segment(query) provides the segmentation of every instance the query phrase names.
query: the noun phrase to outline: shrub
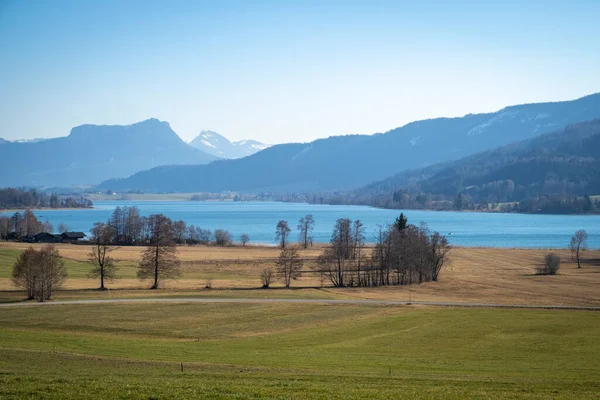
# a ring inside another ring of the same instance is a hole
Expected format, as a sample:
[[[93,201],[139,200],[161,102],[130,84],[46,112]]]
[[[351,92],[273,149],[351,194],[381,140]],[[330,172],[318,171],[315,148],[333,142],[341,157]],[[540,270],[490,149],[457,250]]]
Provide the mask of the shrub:
[[[274,273],[272,269],[273,268],[266,268],[262,270],[261,275],[262,288],[267,289],[270,287],[271,282],[273,278]]]
[[[232,244],[232,237],[231,233],[225,230],[221,229],[216,229],[214,232],[215,240],[215,244],[218,246],[224,246],[222,247],[231,246]]]
[[[554,253],[550,253],[545,256],[544,265],[537,268],[536,273],[539,275],[556,275],[560,267],[561,261],[560,257]]]

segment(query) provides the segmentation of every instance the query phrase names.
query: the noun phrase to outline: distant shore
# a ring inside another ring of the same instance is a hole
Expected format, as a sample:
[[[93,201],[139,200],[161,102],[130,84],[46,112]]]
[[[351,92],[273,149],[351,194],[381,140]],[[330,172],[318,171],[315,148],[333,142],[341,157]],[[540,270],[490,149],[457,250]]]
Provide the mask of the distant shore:
[[[46,207],[39,207],[35,208],[29,207],[25,207],[21,208],[1,209],[0,208],[0,213],[8,213],[23,212],[27,210],[27,209],[31,209],[33,211],[54,211],[75,210],[87,210],[94,209],[94,207],[60,207],[56,208]]]

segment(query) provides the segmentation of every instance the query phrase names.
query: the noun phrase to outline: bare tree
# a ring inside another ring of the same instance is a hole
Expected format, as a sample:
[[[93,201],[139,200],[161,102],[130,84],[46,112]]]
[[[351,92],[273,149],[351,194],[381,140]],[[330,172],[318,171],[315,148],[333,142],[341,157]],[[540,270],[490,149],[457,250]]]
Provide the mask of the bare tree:
[[[300,258],[297,250],[294,246],[290,248],[284,248],[281,252],[277,261],[276,268],[278,276],[283,280],[286,288],[290,288],[291,280],[296,279],[301,276],[301,269],[303,265],[303,261]]]
[[[23,222],[23,217],[19,212],[15,212],[11,217],[12,227],[13,232],[20,237],[25,235],[24,223]]]
[[[43,225],[39,221],[31,209],[27,209],[23,214],[24,232],[25,236],[31,237],[43,231]]]
[[[184,242],[185,238],[185,234],[187,229],[186,224],[184,221],[180,220],[173,222],[173,229],[174,239],[176,243],[181,244]]]
[[[541,275],[556,275],[560,267],[561,261],[560,257],[554,253],[550,253],[545,256],[544,260],[544,264],[536,269],[536,274]]]
[[[586,230],[578,230],[571,239],[574,243],[575,247],[576,259],[578,268],[581,268],[580,259],[580,255],[582,251],[586,249],[588,236]]]
[[[58,232],[62,234],[63,233],[67,232],[69,228],[68,227],[65,223],[61,221],[58,226]]]
[[[261,276],[262,288],[268,289],[269,288],[274,274],[272,268],[268,267],[269,268],[265,268],[261,271],[260,278]]]
[[[240,236],[240,241],[243,247],[247,246],[246,245],[250,240],[250,238],[248,234],[244,233]]]
[[[232,245],[232,236],[230,232],[222,229],[216,229],[214,233],[215,239],[215,244],[218,246],[223,246],[223,247]]]
[[[449,257],[448,254],[452,246],[449,246],[446,238],[437,232],[435,232],[431,235],[430,240],[431,260],[430,260],[432,268],[431,277],[432,281],[437,281],[440,272],[447,261]]]
[[[277,240],[280,244],[280,248],[285,248],[288,242],[288,237],[291,230],[289,227],[288,222],[284,220],[280,220],[277,225],[276,228],[276,242]]]
[[[10,217],[6,217],[0,216],[0,240],[8,240],[8,236],[10,231],[11,231],[11,225],[12,225]]]
[[[200,243],[207,244],[210,242],[211,232],[209,229],[203,229],[200,227],[196,227],[196,235],[198,236],[198,240]]]
[[[346,272],[352,256],[353,247],[352,236],[352,221],[347,218],[341,218],[336,221],[330,242],[330,246],[327,247],[319,258],[317,263],[319,271],[326,276],[332,283],[335,287],[342,287],[346,285],[345,278]]]
[[[42,231],[48,233],[52,233],[54,229],[52,224],[46,219],[44,223],[42,225]]]
[[[575,254],[577,247],[575,236],[574,236],[570,238],[569,249],[571,253],[571,260],[574,261],[575,259]]]
[[[34,267],[36,262],[36,258],[39,253],[31,247],[29,247],[21,253],[13,267],[12,274],[12,280],[15,286],[25,289],[27,292],[27,300],[34,299],[35,294],[36,276],[36,271]]]
[[[312,245],[312,230],[313,232],[315,222],[312,214],[308,214],[301,218],[298,223],[297,228],[299,232],[298,235],[299,242],[302,243],[304,249],[307,249],[309,245]]]
[[[176,253],[177,251],[173,239],[173,235],[172,224],[170,219],[161,214],[149,216],[150,243],[143,252],[137,275],[139,279],[153,279],[153,284],[151,289],[158,289],[161,281],[168,279],[175,279],[181,277],[180,262]]]
[[[105,290],[105,281],[111,281],[116,278],[117,268],[109,254],[115,249],[112,245],[115,235],[114,228],[110,225],[103,223],[95,223],[91,231],[92,235],[89,241],[93,244],[92,249],[88,256],[88,260],[94,267],[90,272],[89,277],[100,277],[100,285],[99,290]]]
[[[16,286],[27,289],[28,298],[33,298],[41,302],[48,300],[52,297],[53,290],[59,288],[67,277],[67,272],[65,268],[63,259],[54,245],[47,245],[37,251],[31,248],[25,250],[14,265],[12,273],[12,279]]]

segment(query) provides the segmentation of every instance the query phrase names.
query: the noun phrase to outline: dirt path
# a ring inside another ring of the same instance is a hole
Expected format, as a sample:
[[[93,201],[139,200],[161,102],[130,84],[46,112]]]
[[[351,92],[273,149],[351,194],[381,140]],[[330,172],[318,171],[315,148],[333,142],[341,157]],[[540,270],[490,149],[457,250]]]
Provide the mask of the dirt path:
[[[94,300],[83,300],[40,302],[1,303],[0,307],[28,307],[62,305],[73,305],[92,304],[121,303],[289,303],[312,304],[327,304],[342,305],[346,304],[357,305],[390,305],[401,306],[414,305],[448,307],[485,308],[539,309],[583,310],[594,311],[600,311],[600,307],[582,306],[540,305],[487,304],[483,303],[432,302],[418,301],[411,302],[403,301],[375,300],[341,300],[325,299],[321,300],[317,299],[263,299],[241,298],[144,298],[142,299],[116,299]]]

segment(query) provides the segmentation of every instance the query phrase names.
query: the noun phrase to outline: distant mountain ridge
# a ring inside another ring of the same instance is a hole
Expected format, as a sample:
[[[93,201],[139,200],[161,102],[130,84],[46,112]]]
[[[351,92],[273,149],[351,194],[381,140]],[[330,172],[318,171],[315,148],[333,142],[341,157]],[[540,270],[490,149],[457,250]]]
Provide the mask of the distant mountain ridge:
[[[494,113],[472,114],[457,118],[440,118],[414,122],[387,132],[383,134],[336,136],[304,144],[291,144],[277,145],[242,159],[221,161],[202,166],[165,166],[138,173],[126,179],[111,180],[103,183],[99,188],[128,189],[138,189],[146,191],[208,191],[212,192],[229,191],[254,192],[266,191],[283,192],[332,190],[358,187],[408,169],[415,169],[457,159],[472,154],[563,128],[570,124],[600,118],[600,93],[574,100],[561,102],[528,104],[507,107]]]
[[[419,170],[407,171],[358,189],[354,193],[358,198],[367,196],[388,197],[388,203],[392,202],[394,192],[404,190],[415,193],[439,194],[453,199],[458,193],[469,194],[476,202],[517,201],[539,196],[564,194],[574,196],[592,195],[600,193],[600,119],[571,125],[560,130],[465,157],[458,160],[429,167]],[[381,204],[388,207],[392,204]]]
[[[50,186],[93,185],[110,178],[128,176],[136,172],[163,165],[184,164],[201,164],[219,159],[190,146],[181,140],[168,123],[153,118],[130,125],[83,125],[73,128],[68,136],[33,142],[7,142],[0,147],[0,159],[11,168],[6,173],[0,174],[0,186]]]
[[[245,140],[233,142],[216,132],[208,130],[204,130],[188,144],[207,153],[221,158],[232,159],[242,158],[253,154],[266,148],[270,146],[254,140]]]

